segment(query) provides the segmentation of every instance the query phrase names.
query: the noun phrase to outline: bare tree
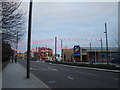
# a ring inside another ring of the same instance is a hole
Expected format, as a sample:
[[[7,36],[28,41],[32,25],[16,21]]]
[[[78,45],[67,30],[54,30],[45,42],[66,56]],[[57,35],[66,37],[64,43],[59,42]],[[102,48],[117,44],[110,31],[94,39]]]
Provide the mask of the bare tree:
[[[2,41],[5,42],[10,43],[14,43],[18,41],[16,40],[20,40],[20,39],[23,34],[23,33],[22,29],[23,31],[25,24],[25,17],[23,13],[20,9],[21,2],[16,1],[18,2],[7,0],[2,0],[0,3],[2,9],[0,9],[0,16],[2,17],[0,21],[0,23],[2,23],[0,26],[0,27],[2,31]],[[16,39],[17,38],[19,39]]]

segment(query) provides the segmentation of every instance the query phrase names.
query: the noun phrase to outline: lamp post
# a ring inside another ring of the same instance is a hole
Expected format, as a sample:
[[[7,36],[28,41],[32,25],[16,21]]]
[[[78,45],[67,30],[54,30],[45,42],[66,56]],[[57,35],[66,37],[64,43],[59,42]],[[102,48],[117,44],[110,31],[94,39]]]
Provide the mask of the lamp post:
[[[109,64],[109,61],[108,58],[109,60],[108,55],[108,43],[107,30],[107,26],[105,22],[105,32],[104,32],[106,35],[106,44],[107,56],[107,64]]]
[[[90,43],[90,52],[89,57],[91,63],[91,41]]]
[[[27,73],[26,78],[30,78],[30,55],[31,41],[31,29],[32,15],[32,0],[30,0],[29,14],[28,27],[28,37],[27,50]]]
[[[57,37],[55,37],[55,61],[57,61],[56,57],[57,55]]]
[[[103,47],[102,42],[102,38],[100,38],[101,44],[101,57],[103,63]]]
[[[61,39],[61,59],[62,57],[62,51],[63,41]]]

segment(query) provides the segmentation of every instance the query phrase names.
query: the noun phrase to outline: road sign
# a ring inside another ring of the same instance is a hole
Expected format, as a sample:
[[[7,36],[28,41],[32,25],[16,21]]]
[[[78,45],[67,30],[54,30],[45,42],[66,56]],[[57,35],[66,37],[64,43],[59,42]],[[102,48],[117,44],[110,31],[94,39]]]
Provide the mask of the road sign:
[[[73,49],[74,53],[72,54],[76,55],[80,55],[80,46],[78,45],[74,46]]]

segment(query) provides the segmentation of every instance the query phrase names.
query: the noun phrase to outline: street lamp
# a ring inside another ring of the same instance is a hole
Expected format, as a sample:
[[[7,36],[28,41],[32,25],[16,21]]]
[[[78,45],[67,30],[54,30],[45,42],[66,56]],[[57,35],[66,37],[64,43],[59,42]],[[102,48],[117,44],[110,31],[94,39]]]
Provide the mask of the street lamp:
[[[91,54],[92,56],[91,51],[91,41],[90,44],[90,52],[89,57],[91,63]]]
[[[102,42],[102,38],[100,38],[101,44],[101,57],[103,63],[103,47]]]
[[[57,37],[55,37],[55,61],[57,61],[57,57],[56,59],[57,53]]]
[[[62,53],[63,41],[61,39],[61,59],[62,57]]]
[[[108,55],[108,44],[107,31],[107,26],[105,22],[105,32],[104,32],[106,35],[106,44],[107,56],[107,64],[109,64],[109,61],[108,58],[109,60]]]

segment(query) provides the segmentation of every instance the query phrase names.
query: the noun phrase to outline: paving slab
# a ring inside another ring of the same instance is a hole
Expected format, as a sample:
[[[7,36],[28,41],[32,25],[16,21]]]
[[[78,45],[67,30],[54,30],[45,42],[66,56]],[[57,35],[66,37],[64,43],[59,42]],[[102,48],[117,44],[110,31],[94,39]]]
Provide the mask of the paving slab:
[[[28,78],[30,79],[26,78],[26,70],[23,66],[18,63],[9,63],[3,71],[2,74],[2,88],[49,88],[47,86],[34,76],[35,75],[30,74],[30,78]]]

